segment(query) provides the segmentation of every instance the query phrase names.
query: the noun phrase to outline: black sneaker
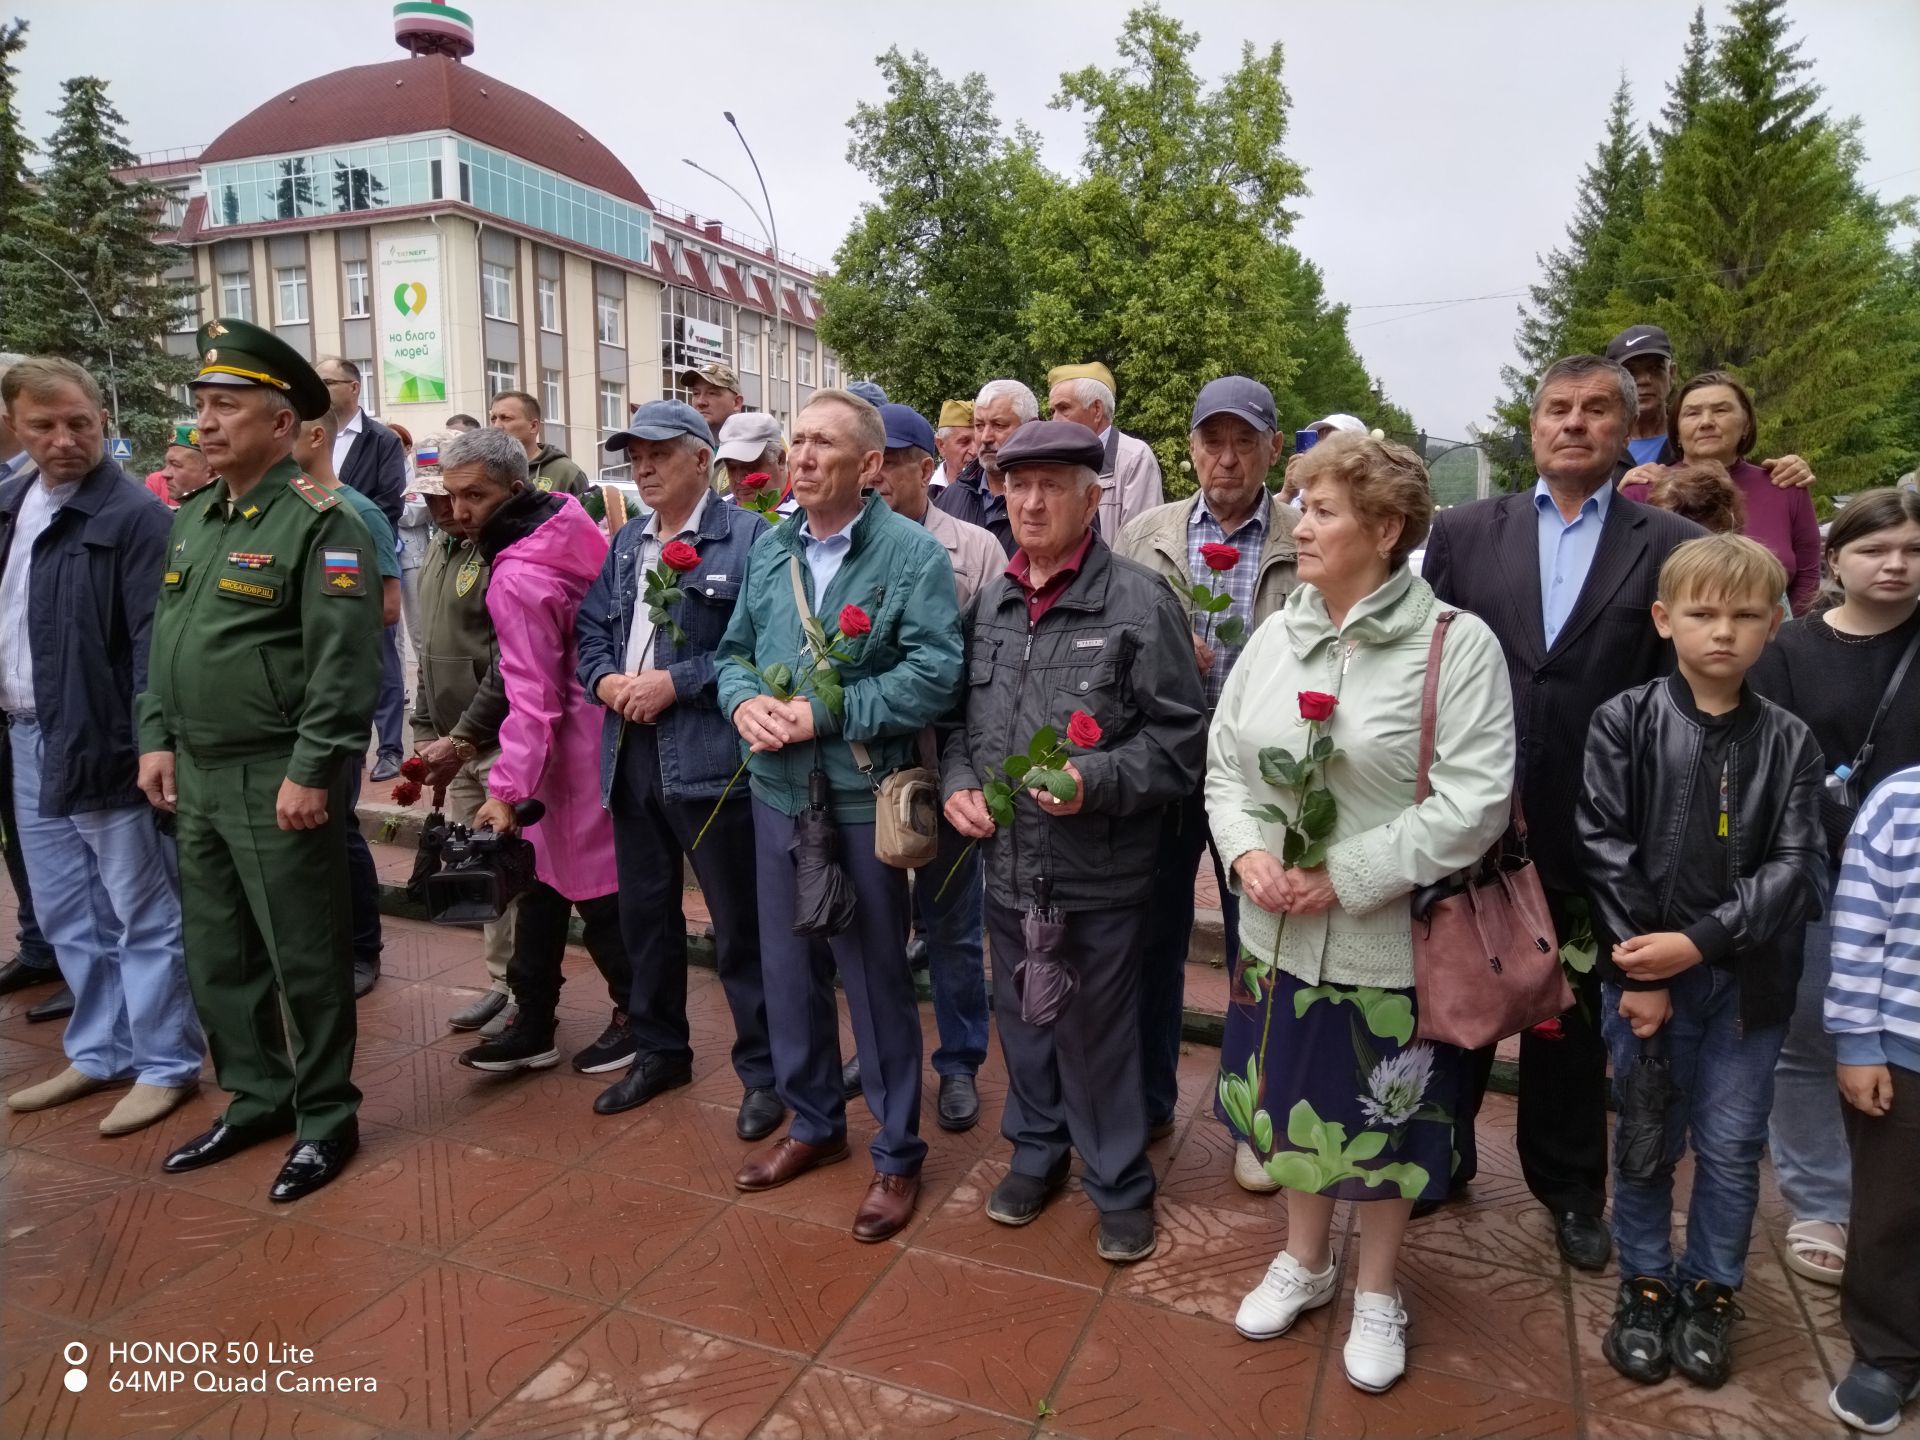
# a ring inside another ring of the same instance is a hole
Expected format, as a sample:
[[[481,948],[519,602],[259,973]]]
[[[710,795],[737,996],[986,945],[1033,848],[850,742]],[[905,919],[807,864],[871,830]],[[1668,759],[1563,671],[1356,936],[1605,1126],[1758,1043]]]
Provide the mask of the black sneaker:
[[[541,1027],[520,1014],[496,1037],[460,1054],[459,1062],[466,1067],[492,1072],[507,1073],[521,1070],[550,1068],[558,1063],[560,1056],[554,1041],[554,1028],[551,1022]]]
[[[1833,1414],[1852,1429],[1870,1434],[1887,1434],[1899,1426],[1903,1405],[1920,1395],[1920,1383],[1904,1387],[1892,1376],[1856,1358],[1848,1373],[1829,1395],[1829,1407]]]
[[[1602,1342],[1602,1354],[1619,1373],[1642,1384],[1658,1384],[1669,1376],[1672,1360],[1669,1349],[1669,1337],[1673,1331],[1677,1307],[1672,1289],[1665,1280],[1641,1276],[1621,1283],[1615,1317]]]
[[[1681,1290],[1678,1302],[1678,1317],[1671,1335],[1670,1351],[1673,1364],[1688,1380],[1706,1388],[1719,1388],[1730,1374],[1732,1325],[1745,1314],[1733,1299],[1733,1289],[1701,1279]]]
[[[574,1056],[572,1066],[578,1072],[584,1074],[600,1073],[625,1068],[631,1064],[637,1054],[638,1046],[630,1028],[627,1012],[615,1008],[610,1024],[593,1043]]]

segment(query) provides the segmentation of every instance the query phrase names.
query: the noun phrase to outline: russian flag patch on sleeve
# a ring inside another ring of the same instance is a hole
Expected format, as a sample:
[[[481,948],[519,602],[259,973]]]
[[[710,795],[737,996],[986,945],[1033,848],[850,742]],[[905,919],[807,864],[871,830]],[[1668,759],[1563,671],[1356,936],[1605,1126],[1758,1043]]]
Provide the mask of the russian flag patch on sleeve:
[[[356,595],[364,593],[360,551],[350,548],[326,548],[322,550],[323,588],[328,594],[345,595]]]

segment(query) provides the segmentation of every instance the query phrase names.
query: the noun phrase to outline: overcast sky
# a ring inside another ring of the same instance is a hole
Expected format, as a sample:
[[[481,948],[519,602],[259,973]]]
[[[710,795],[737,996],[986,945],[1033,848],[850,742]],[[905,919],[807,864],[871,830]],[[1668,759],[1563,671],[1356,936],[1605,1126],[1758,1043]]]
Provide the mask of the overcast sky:
[[[1241,41],[1284,41],[1293,112],[1286,150],[1309,174],[1293,241],[1326,271],[1329,295],[1354,306],[1352,338],[1390,393],[1435,435],[1456,435],[1487,414],[1511,348],[1516,299],[1499,298],[1536,278],[1535,255],[1561,240],[1578,175],[1598,142],[1611,89],[1624,68],[1645,117],[1656,113],[1679,57],[1693,0],[1611,0],[1583,5],[1532,0],[1192,0],[1167,6],[1202,36],[1196,64],[1211,78],[1235,65]],[[1047,108],[1062,70],[1113,63],[1125,0],[1028,0],[657,3],[599,0],[462,0],[478,27],[474,65],[561,108],[619,154],[650,193],[750,230],[754,223],[724,189],[680,164],[689,156],[757,195],[751,170],[719,112],[733,109],[764,167],[784,247],[827,262],[870,188],[846,163],[846,121],[856,100],[882,94],[873,58],[891,44],[925,51],[948,76],[982,70],[1007,124],[1024,119],[1044,136],[1046,162],[1058,171],[1078,167],[1082,119]],[[136,151],[205,144],[246,111],[294,83],[334,69],[397,57],[388,0],[333,0],[323,5],[204,0],[186,7],[135,0],[13,0],[33,25],[22,64],[23,111],[31,132],[44,137],[62,78],[85,72],[107,77]],[[1789,12],[1832,112],[1862,118],[1866,178],[1886,197],[1920,192],[1920,4],[1913,0],[1796,0]]]

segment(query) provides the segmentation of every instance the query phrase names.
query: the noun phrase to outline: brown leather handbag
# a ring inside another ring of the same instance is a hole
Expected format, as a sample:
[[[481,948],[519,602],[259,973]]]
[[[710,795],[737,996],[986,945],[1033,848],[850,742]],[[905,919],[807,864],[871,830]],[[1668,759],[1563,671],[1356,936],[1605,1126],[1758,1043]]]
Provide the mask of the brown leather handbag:
[[[1575,999],[1560,962],[1559,947],[1541,883],[1526,851],[1526,826],[1516,790],[1511,807],[1518,853],[1508,853],[1504,835],[1477,865],[1415,893],[1410,900],[1418,1038],[1473,1049],[1484,1047],[1562,1013]],[[1430,646],[1423,692],[1416,806],[1429,798],[1440,665],[1447,628],[1459,611],[1439,615]]]

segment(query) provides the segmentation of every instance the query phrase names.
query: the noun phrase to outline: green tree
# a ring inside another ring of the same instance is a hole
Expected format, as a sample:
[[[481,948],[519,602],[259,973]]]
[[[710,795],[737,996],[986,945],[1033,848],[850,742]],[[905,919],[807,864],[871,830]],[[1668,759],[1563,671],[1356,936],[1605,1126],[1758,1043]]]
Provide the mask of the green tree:
[[[1661,110],[1661,124],[1650,127],[1656,150],[1663,158],[1672,140],[1690,126],[1701,105],[1713,92],[1712,49],[1703,6],[1697,6],[1690,22],[1680,70],[1668,85],[1667,99]]]
[[[1119,40],[1120,65],[1108,71],[1090,67],[1064,76],[1053,107],[1086,112],[1085,176],[1069,184],[1037,186],[1020,198],[1028,220],[1017,233],[1030,290],[1023,310],[1033,349],[1048,362],[1102,359],[1116,375],[1120,421],[1155,447],[1174,494],[1191,487],[1178,472],[1194,391],[1205,380],[1227,373],[1248,373],[1280,391],[1296,376],[1301,322],[1289,288],[1294,258],[1283,242],[1295,218],[1287,203],[1306,192],[1301,171],[1283,152],[1289,103],[1280,44],[1261,52],[1245,44],[1238,68],[1208,90],[1190,63],[1197,35],[1151,5],[1130,12]]]
[[[1543,371],[1559,356],[1598,349],[1617,328],[1607,319],[1609,297],[1624,278],[1624,267],[1653,182],[1654,163],[1633,119],[1631,88],[1623,74],[1610,102],[1605,132],[1580,181],[1565,244],[1541,258],[1542,279],[1529,287],[1530,304],[1520,307],[1520,326],[1515,339],[1519,362],[1501,369],[1507,393],[1494,409],[1495,429],[1523,433],[1528,429],[1531,396]],[[1494,458],[1496,472],[1505,489],[1524,478],[1531,459],[1498,452]]]
[[[847,159],[874,182],[881,198],[866,207],[835,255],[833,273],[822,281],[822,339],[840,353],[849,373],[873,373],[893,397],[931,415],[945,398],[970,398],[984,381],[995,376],[1032,376],[1036,367],[1018,311],[1024,291],[1012,257],[1016,190],[1042,194],[1051,181],[1040,172],[1029,136],[1003,137],[984,76],[971,73],[958,83],[946,80],[923,53],[903,57],[896,47],[878,59],[889,92],[885,103],[857,105]]]
[[[21,128],[18,108],[15,58],[24,48],[28,21],[16,20],[0,24],[0,245],[4,245],[6,237],[14,234],[18,218],[32,201],[27,162],[33,147]],[[0,310],[0,325],[4,325],[4,312]]]
[[[66,81],[39,194],[16,223],[21,244],[8,246],[0,263],[0,294],[7,296],[6,337],[16,350],[70,357],[118,389],[123,432],[135,440],[137,453],[149,458],[162,453],[179,405],[170,392],[192,373],[188,360],[165,352],[160,342],[193,292],[192,286],[163,279],[165,272],[185,258],[179,248],[155,242],[153,230],[165,196],[152,184],[125,182],[113,173],[136,163],[123,138],[124,121],[107,97],[105,83],[91,76]]]
[[[1833,122],[1818,108],[1821,92],[1788,32],[1783,0],[1737,0],[1715,46],[1709,89],[1686,128],[1672,137],[1609,310],[1608,326],[1643,320],[1662,324],[1673,338],[1683,373],[1724,367],[1751,386],[1760,416],[1758,454],[1798,453],[1809,460],[1828,496],[1883,482],[1899,471],[1898,403],[1920,379],[1911,342],[1910,309],[1888,300],[1903,280],[1903,260],[1890,243],[1897,226],[1914,221],[1912,201],[1882,204],[1858,185],[1862,153],[1855,121]]]

